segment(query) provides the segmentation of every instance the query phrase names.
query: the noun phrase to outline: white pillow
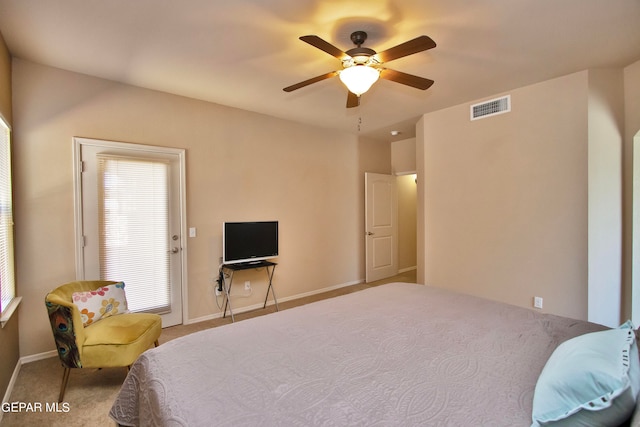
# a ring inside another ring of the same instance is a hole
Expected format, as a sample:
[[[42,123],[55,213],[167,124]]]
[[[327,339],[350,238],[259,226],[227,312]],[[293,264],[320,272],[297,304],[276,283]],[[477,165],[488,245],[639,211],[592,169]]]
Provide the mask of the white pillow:
[[[535,390],[533,402],[532,426],[617,426],[629,419],[635,407],[640,384],[640,363],[633,325],[628,321],[618,328],[579,336],[565,342],[558,346],[549,359],[539,377]]]
[[[104,318],[111,316],[128,312],[126,297],[124,289],[124,281],[91,291],[78,292],[72,293],[72,299],[78,308],[82,318],[83,325],[86,327]]]

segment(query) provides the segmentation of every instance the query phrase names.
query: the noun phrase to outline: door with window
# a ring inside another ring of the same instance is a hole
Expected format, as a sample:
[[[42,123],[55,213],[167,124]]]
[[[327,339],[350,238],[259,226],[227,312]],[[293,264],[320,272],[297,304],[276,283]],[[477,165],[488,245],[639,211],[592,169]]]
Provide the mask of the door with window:
[[[78,242],[77,275],[80,280],[124,280],[129,311],[152,312],[162,315],[164,327],[182,323],[182,293],[184,281],[183,266],[185,256],[184,239],[184,150],[87,139],[76,137],[74,150],[78,166],[76,177],[76,217]]]

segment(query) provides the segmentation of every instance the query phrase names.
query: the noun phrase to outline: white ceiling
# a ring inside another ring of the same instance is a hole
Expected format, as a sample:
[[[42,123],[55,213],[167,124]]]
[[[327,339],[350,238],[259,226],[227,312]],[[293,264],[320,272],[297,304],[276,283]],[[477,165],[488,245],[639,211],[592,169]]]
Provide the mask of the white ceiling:
[[[415,135],[415,122],[423,113],[494,95],[504,91],[589,68],[626,66],[640,59],[640,0],[224,0],[0,0],[0,29],[13,56],[72,71],[257,112],[304,123],[333,128],[383,140],[404,139]],[[354,30],[366,30],[370,35],[364,46],[381,51],[423,34],[437,42],[437,48],[387,63],[386,67],[436,80],[426,92],[381,79],[363,96],[359,108],[345,109],[347,91],[336,77],[286,94],[281,88],[342,67],[337,59],[297,39],[302,35],[315,34],[345,51],[353,47],[349,37]],[[388,133],[395,128],[404,133],[393,138]]]

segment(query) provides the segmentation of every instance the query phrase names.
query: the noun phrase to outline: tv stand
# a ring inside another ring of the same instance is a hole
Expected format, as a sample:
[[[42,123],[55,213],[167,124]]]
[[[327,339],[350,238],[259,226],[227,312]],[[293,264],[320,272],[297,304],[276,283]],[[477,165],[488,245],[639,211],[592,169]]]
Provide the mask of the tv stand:
[[[221,270],[225,270],[229,272],[229,282],[223,284],[223,291],[225,299],[223,318],[226,317],[227,306],[233,322],[235,321],[230,300],[230,292],[235,272],[250,269],[259,269],[264,268],[266,271],[268,279],[268,286],[263,307],[263,309],[266,308],[269,292],[271,291],[275,305],[276,311],[279,311],[278,305],[272,281],[273,275],[277,264],[273,262],[264,260],[252,261],[240,263],[224,264],[221,266]]]

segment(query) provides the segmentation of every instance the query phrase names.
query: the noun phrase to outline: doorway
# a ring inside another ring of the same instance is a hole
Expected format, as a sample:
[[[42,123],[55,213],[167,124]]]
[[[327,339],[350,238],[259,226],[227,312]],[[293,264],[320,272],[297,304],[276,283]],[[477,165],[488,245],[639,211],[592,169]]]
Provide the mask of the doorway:
[[[398,273],[397,201],[397,192],[395,176],[375,173],[365,173],[365,256],[366,262],[365,279],[367,283],[389,277]]]
[[[384,279],[402,273],[415,272],[417,264],[417,176],[414,172],[394,175],[365,173],[365,279],[367,283]]]
[[[398,267],[399,273],[416,272],[417,268],[417,175],[414,171],[409,173],[396,174],[398,209]]]
[[[186,286],[184,267],[186,256],[185,243],[184,150],[81,138],[74,138],[74,155],[78,166],[75,173],[76,201],[76,275],[79,280],[111,280],[124,281],[129,309],[135,312],[153,312],[161,315],[164,327],[183,323],[183,292]]]

